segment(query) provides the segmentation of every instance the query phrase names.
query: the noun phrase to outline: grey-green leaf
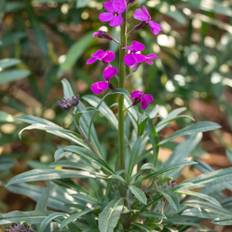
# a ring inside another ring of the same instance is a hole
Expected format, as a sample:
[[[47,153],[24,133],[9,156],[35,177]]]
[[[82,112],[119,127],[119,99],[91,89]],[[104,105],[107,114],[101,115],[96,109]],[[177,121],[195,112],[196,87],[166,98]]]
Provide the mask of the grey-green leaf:
[[[184,128],[179,130],[174,133],[169,137],[165,139],[160,142],[160,145],[162,145],[168,142],[173,140],[178,137],[183,136],[195,134],[197,133],[210,131],[218,129],[221,127],[219,124],[213,122],[203,121],[202,122],[198,122],[190,125]]]
[[[19,80],[27,77],[28,75],[29,77],[30,72],[27,70],[12,70],[8,71],[0,72],[0,84],[5,84],[9,82]]]
[[[147,203],[147,198],[144,192],[139,188],[133,185],[129,187],[129,188],[131,192],[135,197],[135,198],[143,204],[146,205]]]
[[[118,223],[122,211],[124,206],[123,205],[123,200],[121,197],[120,199],[114,200],[113,200],[110,202],[108,204],[99,215],[98,223],[98,227],[100,231],[101,232],[113,232]]]

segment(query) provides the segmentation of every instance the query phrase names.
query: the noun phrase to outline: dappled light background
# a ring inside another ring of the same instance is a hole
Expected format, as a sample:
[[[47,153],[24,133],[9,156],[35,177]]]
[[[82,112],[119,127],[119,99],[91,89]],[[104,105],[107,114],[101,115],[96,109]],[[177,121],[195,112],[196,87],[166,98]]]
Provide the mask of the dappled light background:
[[[26,113],[44,117],[65,126],[69,126],[71,122],[70,116],[58,108],[56,103],[62,96],[60,80],[65,77],[71,81],[77,94],[90,93],[89,86],[94,80],[99,80],[101,75],[101,67],[96,65],[91,68],[85,64],[87,58],[100,46],[104,48],[109,47],[117,51],[117,46],[106,41],[92,38],[92,33],[97,30],[102,24],[97,20],[102,1],[90,0],[30,0],[3,0],[0,4],[0,116],[0,185],[13,176],[31,167],[40,167],[51,161],[55,148],[64,142],[44,133],[36,131],[25,133],[21,141],[18,136],[18,131],[24,126],[16,122],[13,116]],[[138,32],[137,37],[145,43],[148,51],[158,53],[159,57],[152,66],[146,66],[140,67],[136,74],[128,78],[127,83],[129,89],[140,88],[152,93],[159,108],[160,116],[165,116],[171,109],[179,107],[186,107],[188,114],[198,120],[209,120],[217,122],[222,125],[222,129],[213,133],[204,135],[202,146],[195,152],[200,158],[216,168],[231,166],[232,158],[232,58],[232,5],[230,0],[142,0],[135,1],[134,8],[139,4],[145,4],[151,9],[152,17],[162,25],[162,33],[156,37],[145,31]],[[33,207],[33,202],[28,199],[8,192],[0,186],[0,213],[16,209],[29,209]],[[100,121],[98,130],[102,135],[102,140],[112,146],[111,136],[111,131],[105,131],[100,125],[105,123]],[[178,122],[182,124],[186,122],[182,120],[172,124],[172,128],[164,131],[164,136],[179,127]],[[166,159],[171,153],[168,147],[161,150],[160,159]],[[198,174],[186,169],[183,175],[190,177]],[[135,24],[132,15],[129,15],[131,29]],[[119,38],[119,32],[116,28],[113,32],[115,38]],[[136,39],[135,35],[130,35],[132,39]],[[107,31],[107,26],[100,28]],[[7,64],[5,59],[12,59]]]

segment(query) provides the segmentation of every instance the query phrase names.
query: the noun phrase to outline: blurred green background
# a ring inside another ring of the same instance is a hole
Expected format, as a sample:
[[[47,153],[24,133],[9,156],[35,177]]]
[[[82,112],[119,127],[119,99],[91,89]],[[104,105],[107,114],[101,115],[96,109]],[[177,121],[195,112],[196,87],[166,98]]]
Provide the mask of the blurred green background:
[[[67,78],[71,81],[76,92],[82,95],[89,92],[90,83],[101,78],[101,68],[97,65],[89,67],[84,63],[90,54],[100,47],[117,49],[114,44],[110,44],[106,41],[92,38],[92,32],[98,30],[102,25],[98,20],[98,14],[101,10],[102,1],[84,0],[0,0],[0,212],[16,209],[29,209],[33,203],[28,199],[7,192],[2,185],[12,176],[29,168],[44,165],[52,159],[52,155],[56,147],[63,142],[40,132],[32,132],[25,134],[22,141],[18,137],[18,131],[24,126],[16,122],[12,116],[20,114],[31,114],[44,117],[63,125],[70,125],[70,117],[64,112],[56,107],[56,101],[62,97],[60,79]],[[142,30],[134,35],[130,35],[130,39],[142,40],[146,45],[147,52],[155,51],[160,56],[155,65],[141,67],[128,82],[128,89],[143,88],[154,95],[156,102],[160,107],[160,114],[164,116],[171,109],[184,106],[188,108],[190,113],[198,120],[209,120],[219,122],[222,126],[222,130],[212,135],[205,135],[200,153],[203,160],[218,168],[229,166],[232,159],[232,34],[232,2],[228,0],[141,0],[135,2],[130,8],[136,8],[140,3],[148,6],[154,19],[162,25],[162,33],[155,38],[148,30]],[[104,132],[103,140],[108,141],[112,135]],[[129,14],[130,28],[136,23]],[[161,151],[164,156],[170,153],[168,148]],[[119,33],[117,29],[112,31],[113,35],[117,38]],[[173,123],[173,129],[179,126]],[[184,175],[193,175],[191,172]]]

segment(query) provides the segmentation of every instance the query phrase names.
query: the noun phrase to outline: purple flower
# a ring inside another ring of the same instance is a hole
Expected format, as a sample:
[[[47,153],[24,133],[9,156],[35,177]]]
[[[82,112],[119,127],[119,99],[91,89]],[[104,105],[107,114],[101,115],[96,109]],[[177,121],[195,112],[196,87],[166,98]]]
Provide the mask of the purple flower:
[[[96,82],[91,85],[91,91],[95,94],[100,94],[109,89],[109,82],[105,81],[98,81],[100,82]]]
[[[126,47],[126,49],[128,53],[129,54],[125,55],[124,60],[125,64],[129,66],[131,68],[135,69],[139,66],[138,65],[144,62],[150,65],[153,64],[153,59],[157,58],[157,55],[154,53],[153,53],[146,55],[140,53],[145,49],[145,45],[137,41],[132,41],[132,44]]]
[[[115,53],[113,51],[109,50],[105,51],[101,49],[97,50],[95,53],[94,52],[91,56],[87,61],[86,63],[88,64],[92,64],[96,62],[96,61],[100,61],[105,63],[109,63],[113,61],[115,58]]]
[[[110,65],[108,65],[108,67],[107,65],[103,71],[103,77],[105,81],[108,81],[114,77],[118,74],[118,70],[117,68]]]
[[[155,35],[159,34],[161,30],[161,26],[157,22],[153,21],[150,14],[145,6],[142,7],[137,9],[136,9],[133,16],[134,16],[134,18],[142,22],[145,22],[150,28],[150,29],[154,35]]]
[[[103,5],[106,12],[101,13],[99,16],[99,20],[102,22],[109,22],[109,25],[112,27],[120,26],[123,22],[123,18],[122,15],[125,11],[127,6],[126,0],[107,0]]]
[[[145,110],[154,100],[153,96],[150,94],[146,94],[142,91],[138,90],[134,90],[130,95],[131,100],[133,101],[133,105],[135,105],[139,103],[140,103],[140,108],[143,110]]]

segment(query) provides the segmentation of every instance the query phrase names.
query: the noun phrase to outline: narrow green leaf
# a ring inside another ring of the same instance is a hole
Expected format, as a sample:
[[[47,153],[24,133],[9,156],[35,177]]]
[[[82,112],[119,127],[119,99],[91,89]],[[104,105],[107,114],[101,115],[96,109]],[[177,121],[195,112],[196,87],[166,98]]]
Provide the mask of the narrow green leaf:
[[[25,78],[29,76],[30,72],[26,70],[10,70],[12,71],[8,71],[0,72],[0,84],[5,84],[9,82],[19,80]]]
[[[84,141],[71,131],[63,128],[56,124],[48,120],[33,116],[29,115],[24,115],[17,117],[17,119],[26,123],[33,124],[22,129],[19,133],[20,137],[24,131],[28,130],[32,130],[36,129],[41,130],[61,138],[66,139],[72,142],[81,146],[86,147],[86,145]]]
[[[170,165],[177,164],[186,159],[191,153],[194,149],[199,143],[201,141],[202,135],[203,134],[199,133],[197,134],[191,135],[188,139],[183,142],[182,142],[178,145],[176,147],[174,151],[170,157],[166,162],[166,164]]]
[[[70,215],[67,218],[61,222],[61,229],[62,229],[68,225],[69,224],[74,222],[79,219],[83,216],[91,212],[92,211],[94,210],[92,209],[87,209]]]
[[[129,186],[129,188],[131,192],[136,198],[136,199],[142,203],[142,204],[146,205],[147,203],[147,198],[144,192],[139,188],[133,185]]]
[[[169,205],[173,210],[178,211],[178,204],[177,206],[174,196],[170,193],[172,192],[165,193],[167,192],[159,191],[167,201],[169,204]]]
[[[21,211],[12,211],[12,212],[4,214],[0,214],[0,225],[9,224],[15,223],[26,222],[29,224],[37,224],[41,223],[41,222],[46,216],[45,214],[40,212],[34,211],[29,211],[25,212]]]
[[[5,59],[0,59],[0,71],[7,68],[14,66],[21,63],[21,61],[17,59],[7,58]]]
[[[113,200],[110,202],[108,204],[99,215],[98,223],[98,227],[100,231],[101,232],[113,232],[115,227],[117,226],[120,216],[124,206],[123,205],[123,199],[121,198],[117,200]]]
[[[99,107],[97,108],[102,115],[109,120],[109,121],[117,130],[118,126],[118,121],[116,117],[112,111],[106,104],[105,102],[101,102],[101,99],[95,96],[91,95],[87,95],[83,97],[84,100],[88,102],[91,106],[96,107],[94,108]]]
[[[186,108],[184,107],[180,108],[179,108],[172,111],[166,116],[168,117],[166,117],[159,122],[156,127],[158,132],[160,131],[168,125],[169,123],[170,122],[178,118],[179,115],[185,111],[186,111]]]
[[[22,183],[40,181],[46,181],[58,179],[73,178],[106,178],[105,176],[101,174],[96,172],[92,173],[85,171],[70,170],[66,169],[61,170],[49,169],[33,169],[35,170],[28,171],[18,175],[12,178],[7,184],[7,186],[14,184],[18,184]]]
[[[174,133],[169,137],[165,139],[160,142],[160,145],[162,145],[168,142],[173,140],[178,137],[183,136],[195,134],[197,133],[210,131],[215,130],[221,128],[221,126],[216,123],[212,122],[204,121],[200,122],[198,122],[190,125],[182,129],[177,131]]]
[[[44,218],[42,222],[40,224],[38,232],[45,232],[47,227],[48,227],[51,222],[57,218],[63,217],[67,217],[68,215],[64,213],[55,212],[50,214],[45,218]]]

